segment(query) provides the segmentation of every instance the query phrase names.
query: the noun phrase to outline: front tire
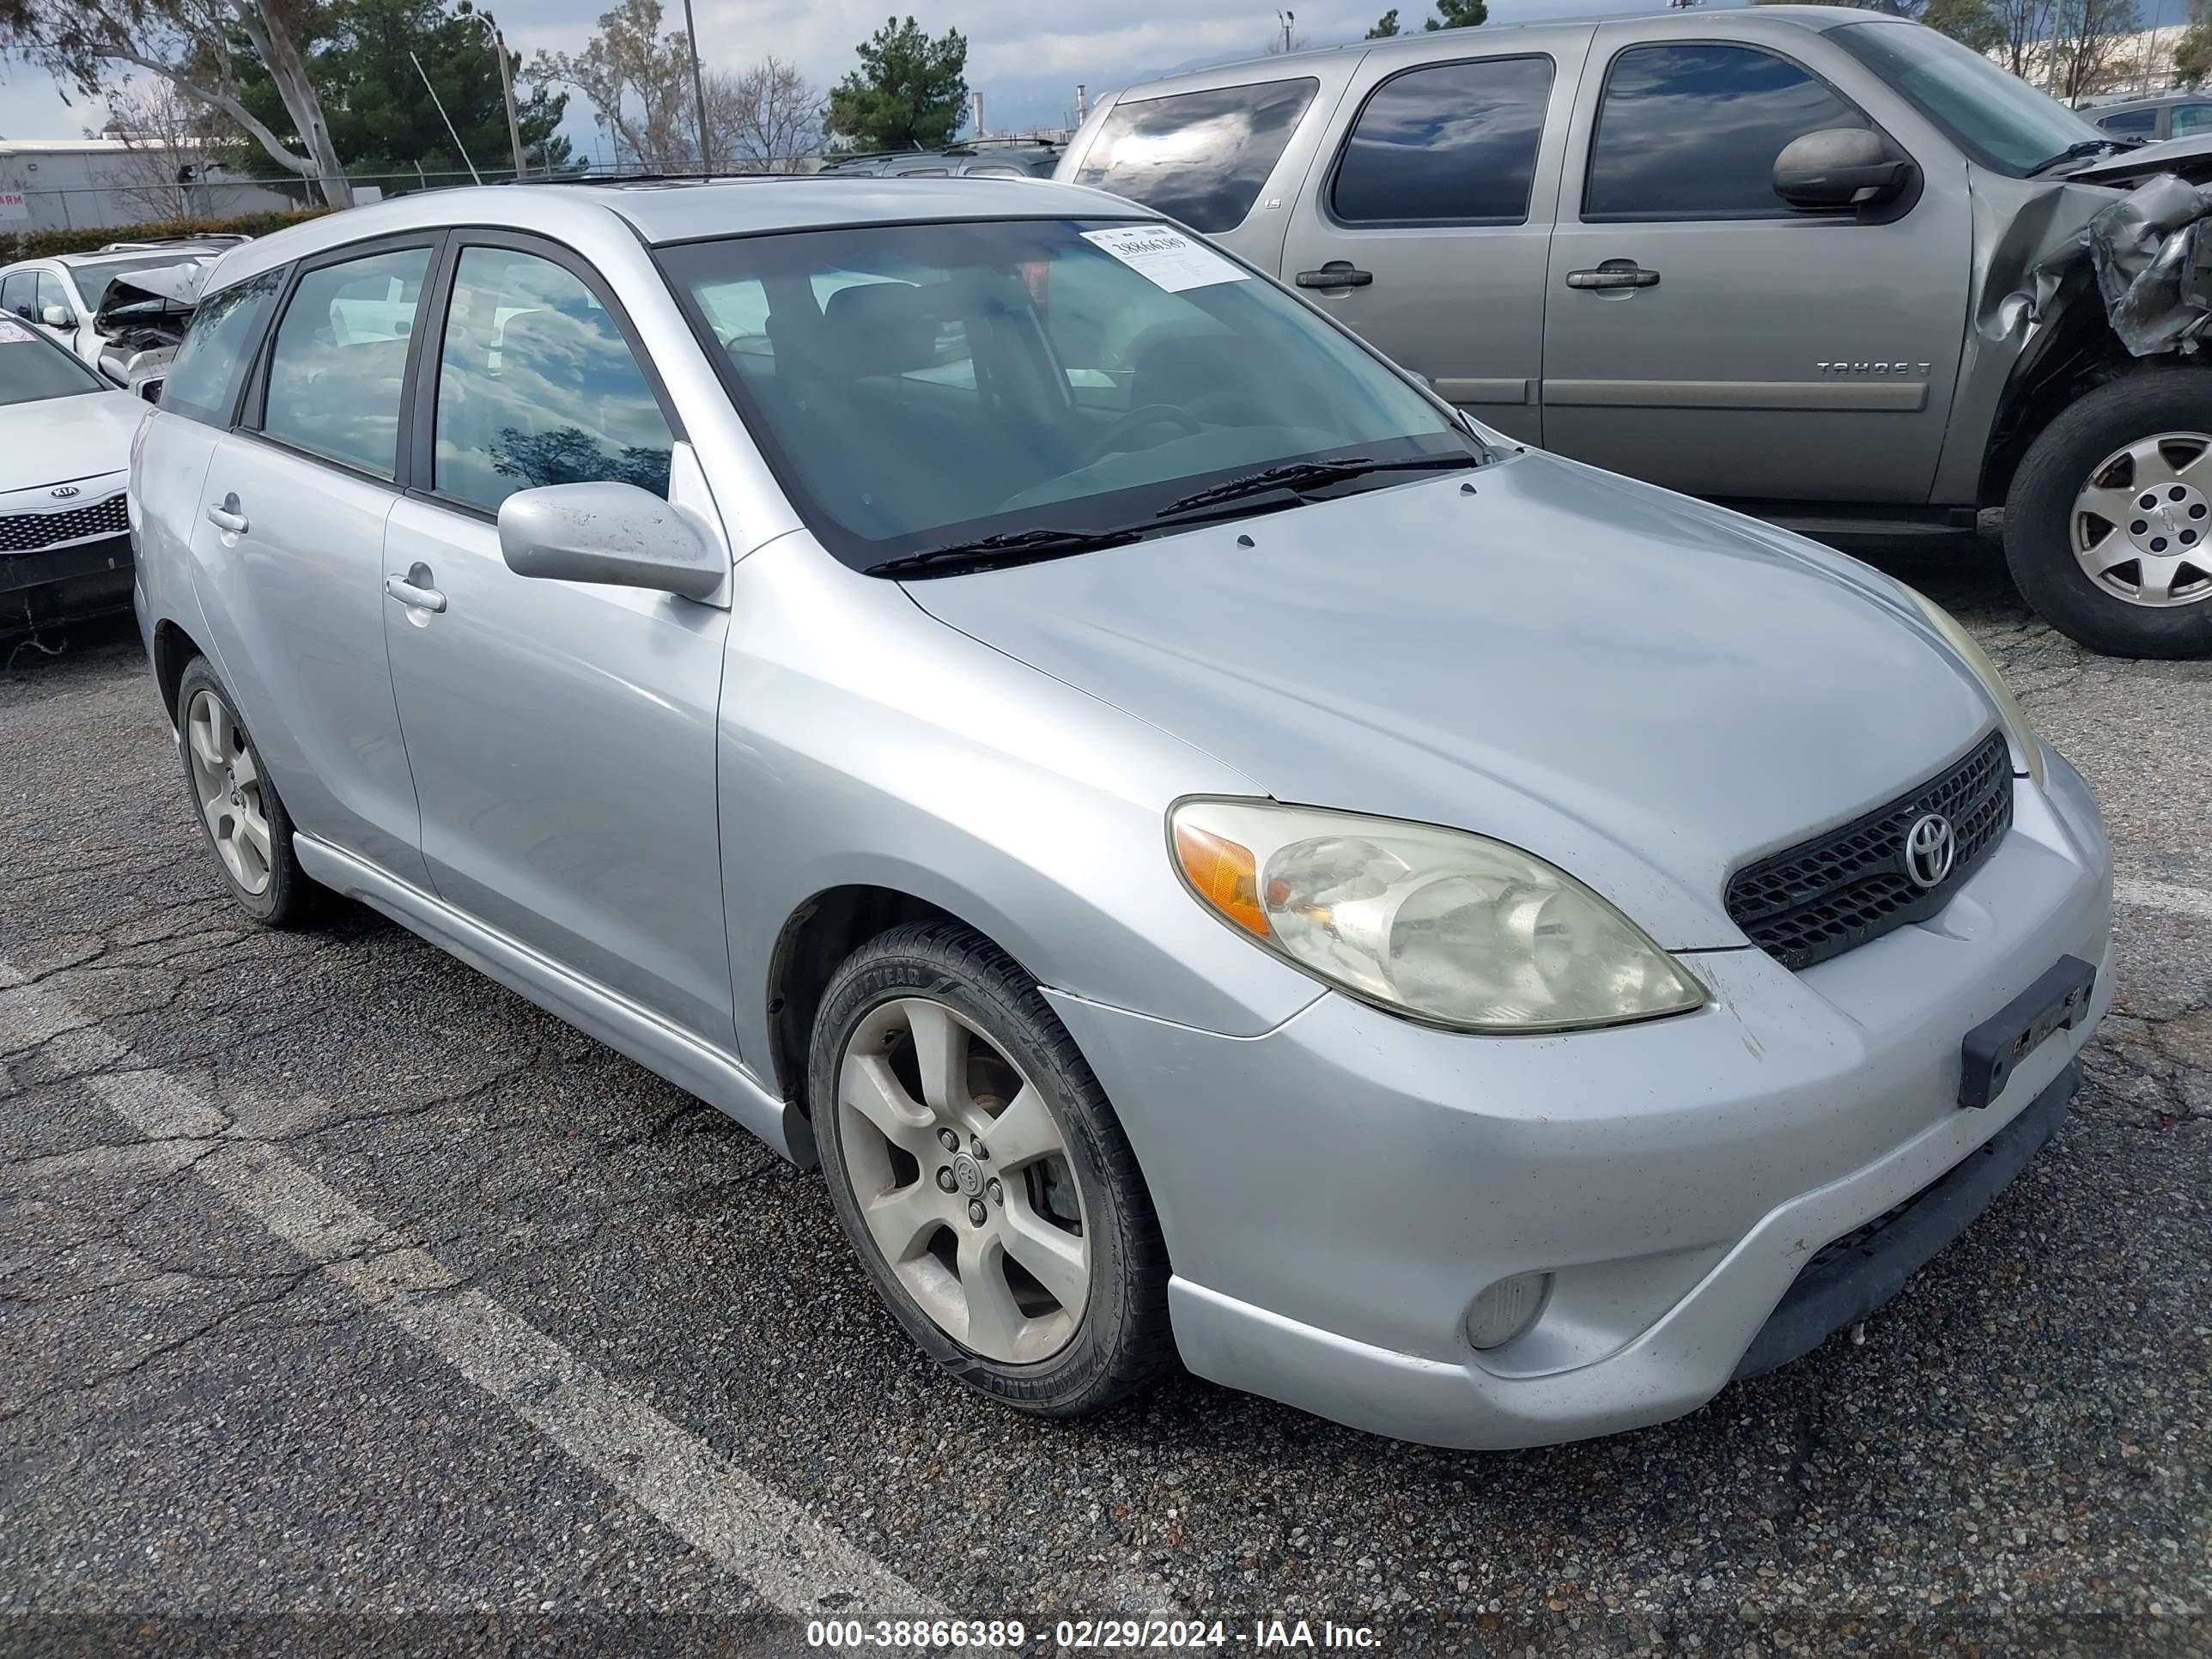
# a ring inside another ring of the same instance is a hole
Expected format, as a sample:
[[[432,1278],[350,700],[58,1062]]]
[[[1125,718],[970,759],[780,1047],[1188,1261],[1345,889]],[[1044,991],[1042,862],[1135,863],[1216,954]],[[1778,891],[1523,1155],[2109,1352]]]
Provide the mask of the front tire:
[[[290,818],[234,706],[204,658],[195,657],[180,677],[175,714],[185,779],[195,812],[232,899],[261,925],[280,929],[296,927],[313,919],[323,894],[296,861]]]
[[[1000,950],[964,926],[939,921],[899,927],[860,947],[832,979],[815,1020],[808,1077],[813,1130],[837,1215],[883,1298],[920,1347],[957,1378],[1001,1403],[1038,1416],[1073,1417],[1097,1412],[1144,1384],[1173,1358],[1165,1300],[1168,1265],[1151,1201],[1124,1134],[1090,1068],[1032,981]]]
[[[2212,655],[2212,371],[2170,369],[2136,373],[2098,387],[2062,412],[2032,444],[2016,471],[2005,507],[2005,549],[2013,580],[2033,610],[2069,636],[2096,651],[2129,658],[2190,659]]]

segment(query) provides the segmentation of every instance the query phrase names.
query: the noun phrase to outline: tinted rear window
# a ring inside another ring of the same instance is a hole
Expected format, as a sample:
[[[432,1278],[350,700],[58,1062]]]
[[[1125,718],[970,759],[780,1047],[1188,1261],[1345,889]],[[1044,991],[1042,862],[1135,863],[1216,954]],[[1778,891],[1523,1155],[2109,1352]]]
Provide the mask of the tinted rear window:
[[[1550,58],[1530,57],[1449,64],[1398,75],[1376,89],[1361,112],[1337,171],[1330,203],[1336,216],[1347,222],[1515,222],[1525,219],[1553,73]]]
[[[1230,230],[1245,219],[1317,89],[1317,81],[1304,78],[1247,85],[1118,104],[1109,113],[1076,173],[1075,182],[1113,191],[1209,234]]]
[[[1802,134],[1832,128],[1868,128],[1871,123],[1824,82],[1789,60],[1765,51],[1722,44],[1632,46],[1613,59],[1592,147],[1583,216],[1587,221],[1789,216],[1791,211],[1772,190],[1772,166],[1782,149]]]

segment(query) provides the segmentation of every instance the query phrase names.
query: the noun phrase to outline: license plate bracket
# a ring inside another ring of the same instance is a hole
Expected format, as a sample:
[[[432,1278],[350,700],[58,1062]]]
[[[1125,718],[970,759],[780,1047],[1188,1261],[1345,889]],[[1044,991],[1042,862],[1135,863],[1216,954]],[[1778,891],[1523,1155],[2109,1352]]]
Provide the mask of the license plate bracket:
[[[1961,1109],[1984,1109],[2001,1093],[2021,1060],[2057,1030],[2078,1025],[2088,1015],[2097,973],[2094,965],[2068,955],[2062,958],[1991,1018],[1973,1028],[1961,1042],[1962,1071],[1957,1103]]]

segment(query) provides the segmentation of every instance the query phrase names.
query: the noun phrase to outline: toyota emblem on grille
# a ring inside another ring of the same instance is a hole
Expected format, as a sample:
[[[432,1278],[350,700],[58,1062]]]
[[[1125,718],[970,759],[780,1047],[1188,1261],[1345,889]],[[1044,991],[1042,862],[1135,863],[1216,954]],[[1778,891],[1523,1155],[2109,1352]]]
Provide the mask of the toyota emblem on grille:
[[[50,493],[52,497],[64,499],[74,498],[81,493],[78,486],[64,484],[52,489]]]
[[[1956,836],[1950,820],[1940,813],[1928,813],[1915,822],[1906,835],[1904,844],[1904,866],[1908,876],[1919,888],[1932,889],[1939,885],[1952,871],[1956,854]]]

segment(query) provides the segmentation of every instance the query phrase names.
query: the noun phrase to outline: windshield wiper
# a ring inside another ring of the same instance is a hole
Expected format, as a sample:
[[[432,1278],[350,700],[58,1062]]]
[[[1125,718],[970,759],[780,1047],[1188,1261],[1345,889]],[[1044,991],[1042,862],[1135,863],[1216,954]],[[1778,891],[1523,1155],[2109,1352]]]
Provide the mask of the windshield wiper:
[[[1483,464],[1476,455],[1464,453],[1382,461],[1357,455],[1273,465],[1185,496],[1160,509],[1156,516],[1164,518],[1206,505],[1283,489],[1298,492],[1380,472],[1472,469]]]
[[[1130,528],[1091,531],[1051,528],[990,535],[920,551],[867,567],[866,574],[890,577],[958,574],[961,569],[981,569],[1045,560],[1132,543],[1140,538],[1139,531]]]
[[[2098,138],[2080,141],[2031,167],[2025,177],[2037,177],[2073,161],[2086,159],[2107,151],[2124,152],[2141,147],[2142,141],[2112,138]]]

